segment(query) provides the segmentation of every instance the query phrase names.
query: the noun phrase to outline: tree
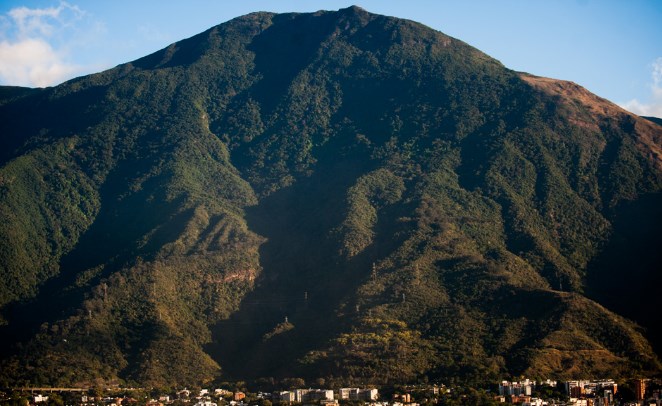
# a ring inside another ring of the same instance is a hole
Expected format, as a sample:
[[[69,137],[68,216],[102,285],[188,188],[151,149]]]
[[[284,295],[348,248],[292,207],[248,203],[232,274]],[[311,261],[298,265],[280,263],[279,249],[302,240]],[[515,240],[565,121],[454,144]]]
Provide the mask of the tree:
[[[64,401],[62,397],[57,393],[54,392],[49,395],[47,404],[50,406],[64,406]]]

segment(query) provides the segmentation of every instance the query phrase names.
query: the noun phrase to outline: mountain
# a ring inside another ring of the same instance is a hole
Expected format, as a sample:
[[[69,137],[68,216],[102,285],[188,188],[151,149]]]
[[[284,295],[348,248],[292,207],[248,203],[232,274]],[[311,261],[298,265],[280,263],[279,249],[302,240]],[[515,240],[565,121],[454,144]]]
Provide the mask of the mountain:
[[[255,13],[240,17],[130,63],[46,89],[0,88],[0,348],[0,386],[136,384],[146,386],[196,385],[218,379],[252,380],[263,383],[286,378],[324,379],[326,385],[403,383],[430,380],[492,381],[511,375],[565,378],[593,376],[629,377],[659,374],[662,337],[659,325],[659,235],[662,180],[662,128],[586,91],[577,84],[515,72],[465,43],[414,22],[372,14],[355,6],[338,11],[307,14]]]

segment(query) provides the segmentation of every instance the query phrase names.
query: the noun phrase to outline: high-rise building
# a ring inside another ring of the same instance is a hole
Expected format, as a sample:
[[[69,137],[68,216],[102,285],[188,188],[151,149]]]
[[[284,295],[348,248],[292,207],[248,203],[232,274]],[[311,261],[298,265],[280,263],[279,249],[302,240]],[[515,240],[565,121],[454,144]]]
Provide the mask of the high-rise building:
[[[582,398],[585,393],[584,387],[580,386],[574,386],[570,388],[570,397],[575,398]]]
[[[645,381],[642,379],[635,379],[634,382],[635,400],[639,401],[644,400],[645,396],[645,386],[646,388]]]

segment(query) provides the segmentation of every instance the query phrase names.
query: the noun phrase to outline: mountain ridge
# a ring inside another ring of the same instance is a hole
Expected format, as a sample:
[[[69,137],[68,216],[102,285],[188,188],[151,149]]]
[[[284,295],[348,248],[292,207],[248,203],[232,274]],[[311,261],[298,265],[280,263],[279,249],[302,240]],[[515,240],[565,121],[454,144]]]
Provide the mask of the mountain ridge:
[[[12,99],[0,104],[2,143],[0,190],[2,283],[0,287],[3,382],[82,385],[98,382],[134,382],[146,385],[191,385],[216,379],[323,378],[330,383],[406,383],[424,379],[495,380],[509,373],[569,377],[610,373],[620,376],[660,373],[660,361],[637,325],[598,304],[604,302],[636,319],[645,309],[612,299],[611,279],[630,282],[614,261],[598,258],[608,245],[616,254],[633,248],[613,243],[616,235],[642,235],[642,218],[659,225],[654,203],[640,214],[629,212],[639,228],[621,231],[613,227],[625,204],[661,195],[660,146],[661,129],[570,83],[513,72],[469,45],[416,23],[351,8],[333,12],[276,14],[260,12],[239,17],[135,61],[43,91],[2,91]],[[657,281],[653,259],[635,260],[642,281]]]

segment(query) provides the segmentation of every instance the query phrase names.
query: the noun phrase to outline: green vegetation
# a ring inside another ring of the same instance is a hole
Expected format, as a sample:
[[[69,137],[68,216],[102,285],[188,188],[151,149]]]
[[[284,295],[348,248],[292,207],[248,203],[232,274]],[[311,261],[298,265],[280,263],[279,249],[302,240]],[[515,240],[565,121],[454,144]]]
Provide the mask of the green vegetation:
[[[553,90],[509,69],[468,45],[418,24],[352,9],[311,14],[251,13],[133,62],[45,90],[4,88],[0,93],[0,338],[0,385],[98,385],[118,383],[159,387],[193,385],[218,379],[290,380],[323,381],[332,387],[344,384],[402,384],[437,379],[470,382],[493,381],[507,375],[574,377],[609,373],[610,377],[660,373],[661,365],[640,327],[597,303],[603,302],[650,328],[656,318],[637,317],[639,308],[612,298],[610,280],[627,290],[627,269],[616,268],[613,256],[634,251],[615,237],[643,235],[660,239],[643,224],[659,225],[659,216],[643,219],[628,208],[659,200],[662,184],[659,161],[646,140],[659,138],[661,127],[630,115],[598,113],[581,91],[561,81]],[[657,262],[650,256],[628,256],[638,278],[655,287]],[[446,404],[490,403],[484,392],[446,399]],[[660,308],[659,294],[644,303]],[[659,213],[651,203],[645,214]]]

